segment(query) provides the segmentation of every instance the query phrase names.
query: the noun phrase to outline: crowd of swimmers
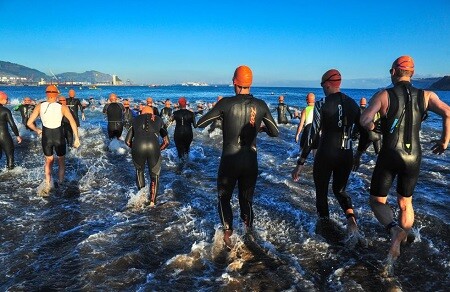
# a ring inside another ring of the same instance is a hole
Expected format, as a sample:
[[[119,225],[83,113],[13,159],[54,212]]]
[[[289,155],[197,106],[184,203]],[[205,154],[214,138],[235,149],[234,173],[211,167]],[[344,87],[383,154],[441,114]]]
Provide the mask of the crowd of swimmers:
[[[418,179],[421,159],[420,126],[430,110],[443,117],[442,137],[431,147],[434,154],[442,154],[447,149],[450,138],[450,107],[439,99],[435,92],[418,89],[412,86],[411,79],[414,73],[414,60],[408,56],[401,56],[394,61],[389,71],[393,87],[378,92],[370,99],[368,107],[366,98],[362,98],[359,105],[349,96],[340,91],[342,76],[338,70],[330,69],[323,74],[320,84],[326,97],[317,101],[313,92],[306,95],[307,106],[299,113],[292,113],[281,95],[277,106],[278,122],[274,120],[266,102],[253,96],[250,92],[253,80],[253,72],[245,65],[237,67],[233,75],[234,97],[218,98],[216,104],[187,109],[187,100],[183,97],[178,100],[177,107],[173,110],[170,100],[166,100],[160,112],[151,98],[147,98],[146,103],[131,109],[129,99],[119,101],[116,94],[111,93],[103,109],[108,121],[107,131],[109,139],[120,138],[125,127],[127,132],[125,142],[131,149],[132,160],[136,169],[136,184],[139,190],[146,188],[144,172],[147,164],[150,174],[150,182],[147,194],[150,206],[155,206],[161,167],[161,153],[169,144],[168,127],[175,122],[174,139],[179,159],[183,159],[188,155],[193,136],[192,128],[204,128],[211,125],[222,130],[223,144],[217,179],[218,211],[223,228],[223,240],[226,247],[232,248],[233,220],[231,200],[234,189],[237,183],[241,219],[247,232],[251,234],[254,218],[253,199],[258,173],[256,137],[261,131],[272,137],[279,136],[278,124],[288,123],[287,114],[300,120],[295,136],[295,141],[300,143],[301,153],[292,174],[293,181],[298,181],[309,153],[313,151],[313,176],[316,193],[316,207],[319,220],[329,220],[328,195],[329,182],[332,178],[332,190],[346,219],[348,236],[355,243],[363,239],[358,227],[357,218],[351,198],[346,189],[350,173],[358,169],[361,156],[372,143],[378,156],[371,180],[369,204],[379,222],[384,225],[391,236],[391,245],[387,258],[394,260],[400,255],[400,247],[407,239],[414,221],[412,195]],[[66,144],[75,148],[80,147],[78,109],[84,121],[84,108],[75,96],[75,91],[69,90],[69,99],[62,97],[56,85],[49,85],[46,90],[47,101],[34,105],[27,98],[17,107],[27,128],[42,136],[42,146],[45,158],[45,180],[47,193],[52,188],[51,173],[55,151],[57,156],[59,168],[58,175],[59,183],[64,181]],[[0,126],[1,148],[7,156],[7,168],[14,168],[13,145],[7,123],[17,137],[18,144],[22,140],[9,110],[5,106],[8,96],[0,91]],[[399,219],[395,220],[393,211],[387,203],[387,196],[394,180],[397,179],[397,200],[399,208]],[[39,116],[41,120],[42,130],[34,123]],[[353,143],[358,140],[357,152],[353,153]],[[196,122],[196,113],[202,116]]]

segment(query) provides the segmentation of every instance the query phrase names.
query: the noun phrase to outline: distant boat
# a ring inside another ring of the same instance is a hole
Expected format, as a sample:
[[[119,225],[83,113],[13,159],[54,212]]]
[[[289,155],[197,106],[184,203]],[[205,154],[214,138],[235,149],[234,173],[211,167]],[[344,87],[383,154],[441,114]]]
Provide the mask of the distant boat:
[[[88,88],[93,90],[100,89],[98,88],[94,85],[90,86]]]

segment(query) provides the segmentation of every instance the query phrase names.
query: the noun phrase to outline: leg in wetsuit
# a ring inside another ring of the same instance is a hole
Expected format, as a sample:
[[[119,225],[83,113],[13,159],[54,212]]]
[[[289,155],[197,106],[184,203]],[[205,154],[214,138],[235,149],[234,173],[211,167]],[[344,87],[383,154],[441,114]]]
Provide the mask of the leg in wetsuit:
[[[249,148],[247,151],[243,151],[234,156],[223,157],[220,164],[219,168],[217,185],[218,187],[218,196],[219,200],[218,204],[219,216],[224,227],[224,230],[233,230],[233,218],[231,204],[232,195],[236,182],[238,182],[240,213],[240,217],[248,228],[252,227],[254,217],[252,205],[254,192],[257,178],[258,168],[257,157],[256,152]]]
[[[7,168],[10,169],[14,168],[14,146],[12,138],[8,131],[0,131],[0,159],[2,156],[2,152],[5,152],[7,163]]]
[[[108,135],[109,139],[111,139],[115,138],[120,139],[121,136],[123,131],[123,122],[109,122],[108,125]]]
[[[174,133],[174,139],[179,159],[180,158],[184,156],[189,154],[190,146],[192,142],[193,138],[193,134],[192,130],[188,131],[180,130],[176,130]]]
[[[314,161],[313,172],[314,181],[316,189],[316,206],[319,217],[329,218],[328,200],[327,196],[328,192],[328,186],[331,175],[333,175],[332,189],[335,196],[344,212],[349,209],[352,209],[352,200],[345,190],[352,167],[352,150],[348,150],[340,149],[332,151],[327,151],[323,148],[318,151]]]
[[[133,142],[132,153],[132,157],[136,170],[136,183],[139,190],[145,187],[145,178],[144,173],[146,164],[148,166],[151,180],[150,187],[150,202],[155,204],[158,189],[159,177],[161,169],[161,157],[160,152],[159,145],[153,141],[147,141],[139,139]]]

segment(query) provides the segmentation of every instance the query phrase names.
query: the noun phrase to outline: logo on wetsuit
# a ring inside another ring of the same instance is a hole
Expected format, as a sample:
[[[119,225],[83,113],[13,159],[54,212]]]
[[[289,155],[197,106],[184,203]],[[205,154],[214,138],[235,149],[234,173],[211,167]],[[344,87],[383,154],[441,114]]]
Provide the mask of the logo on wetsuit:
[[[256,111],[256,107],[251,107],[250,110],[250,124],[253,126],[251,127],[255,127],[255,123],[256,113],[257,113]]]

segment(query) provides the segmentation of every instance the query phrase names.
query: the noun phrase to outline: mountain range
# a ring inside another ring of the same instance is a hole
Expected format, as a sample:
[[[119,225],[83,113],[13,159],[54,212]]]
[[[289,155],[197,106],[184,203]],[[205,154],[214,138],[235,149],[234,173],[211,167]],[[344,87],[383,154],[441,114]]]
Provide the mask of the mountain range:
[[[82,73],[68,72],[57,74],[53,76],[50,76],[38,70],[29,68],[25,66],[9,62],[0,61],[0,76],[26,78],[26,83],[34,83],[38,82],[42,79],[48,82],[53,81],[54,83],[56,78],[58,82],[75,82],[80,83],[85,82],[93,84],[102,83],[111,83],[113,77],[109,74],[107,74],[97,71],[93,70]]]

